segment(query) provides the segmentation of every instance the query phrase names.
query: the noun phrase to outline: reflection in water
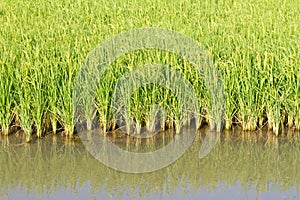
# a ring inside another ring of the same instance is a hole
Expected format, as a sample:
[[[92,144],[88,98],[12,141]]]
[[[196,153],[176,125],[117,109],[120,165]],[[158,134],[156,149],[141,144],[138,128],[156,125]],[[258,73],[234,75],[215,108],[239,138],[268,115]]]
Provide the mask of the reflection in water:
[[[202,143],[203,133],[199,134],[190,149],[178,160],[168,167],[152,173],[138,174],[127,174],[108,168],[96,160],[88,153],[80,142],[66,140],[60,136],[49,136],[41,140],[34,140],[32,144],[25,144],[17,145],[15,136],[2,138],[0,144],[0,193],[1,199],[17,199],[21,198],[34,199],[70,198],[75,199],[91,198],[96,199],[119,198],[129,199],[136,198],[165,198],[180,199],[184,198],[225,199],[284,199],[299,199],[300,167],[300,140],[292,136],[284,138],[267,137],[265,133],[231,133],[225,132],[215,148],[203,159],[199,159],[199,150]]]

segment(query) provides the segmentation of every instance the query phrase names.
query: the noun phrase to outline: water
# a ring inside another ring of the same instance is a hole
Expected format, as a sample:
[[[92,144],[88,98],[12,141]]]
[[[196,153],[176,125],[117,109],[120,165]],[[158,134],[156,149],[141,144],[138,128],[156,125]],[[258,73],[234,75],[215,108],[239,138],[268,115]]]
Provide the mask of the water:
[[[30,144],[22,144],[22,137],[17,135],[0,139],[0,199],[108,199],[271,199],[299,199],[300,169],[300,140],[294,136],[279,138],[268,136],[265,132],[259,133],[225,132],[215,148],[204,159],[199,159],[198,155],[201,144],[203,132],[201,132],[187,152],[178,160],[168,167],[155,172],[143,174],[132,174],[124,173],[111,169],[100,163],[89,154],[80,142],[67,140],[60,136],[48,136],[40,140],[35,140]]]

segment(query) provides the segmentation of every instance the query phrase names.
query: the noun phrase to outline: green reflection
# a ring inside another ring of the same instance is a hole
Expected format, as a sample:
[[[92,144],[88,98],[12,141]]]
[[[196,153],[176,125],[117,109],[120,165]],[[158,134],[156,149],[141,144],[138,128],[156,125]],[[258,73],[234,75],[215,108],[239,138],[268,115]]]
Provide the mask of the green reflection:
[[[204,133],[200,133],[191,147],[180,159],[167,168],[152,173],[140,174],[130,174],[122,173],[106,167],[93,158],[85,149],[80,142],[68,140],[59,136],[52,136],[39,140],[34,140],[32,144],[25,144],[19,145],[13,144],[15,139],[5,137],[1,139],[0,156],[0,190],[1,196],[9,189],[15,188],[21,185],[24,190],[39,193],[55,192],[59,189],[70,189],[75,191],[78,185],[83,187],[88,181],[91,187],[91,192],[103,190],[119,197],[123,196],[125,192],[131,191],[141,196],[146,197],[153,193],[164,193],[171,194],[179,188],[186,192],[203,187],[211,191],[217,188],[220,183],[225,187],[239,183],[246,192],[250,189],[260,192],[270,191],[275,187],[284,190],[295,187],[298,192],[300,180],[300,140],[295,136],[280,138],[269,136],[264,133],[228,133],[224,132],[221,140],[208,156],[203,159],[199,159],[198,154]],[[137,143],[132,143],[134,149]],[[148,145],[151,151],[152,146]],[[126,146],[130,145],[127,141]]]

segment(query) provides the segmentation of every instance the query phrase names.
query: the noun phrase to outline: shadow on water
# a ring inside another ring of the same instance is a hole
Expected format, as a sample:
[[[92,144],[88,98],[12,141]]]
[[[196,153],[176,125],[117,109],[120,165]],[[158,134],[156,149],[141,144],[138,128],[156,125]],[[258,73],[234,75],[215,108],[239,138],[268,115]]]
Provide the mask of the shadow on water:
[[[66,139],[59,135],[54,137],[49,135],[40,140],[35,140],[30,144],[18,144],[18,136],[3,137],[0,141],[0,193],[1,199],[52,199],[56,198],[61,199],[69,198],[76,199],[99,199],[116,198],[131,199],[136,198],[149,199],[167,198],[178,199],[186,198],[223,199],[299,199],[300,172],[300,139],[294,135],[281,138],[276,138],[264,132],[260,133],[237,132],[226,132],[222,133],[221,139],[209,154],[201,160],[199,156],[199,151],[206,131],[201,129],[193,144],[181,158],[166,168],[151,173],[137,174],[122,173],[107,167],[96,160],[88,153],[80,141]],[[122,137],[114,135],[116,141],[120,143]],[[124,137],[123,141],[128,145],[128,138]],[[138,144],[133,142],[135,149]],[[158,141],[159,147],[163,141]],[[143,146],[147,144],[139,143]]]

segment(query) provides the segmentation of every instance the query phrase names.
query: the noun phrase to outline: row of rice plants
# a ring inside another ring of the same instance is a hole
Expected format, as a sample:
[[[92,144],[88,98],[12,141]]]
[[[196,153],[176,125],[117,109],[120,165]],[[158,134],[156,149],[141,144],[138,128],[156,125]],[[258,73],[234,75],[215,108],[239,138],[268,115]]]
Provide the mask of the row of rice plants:
[[[223,1],[203,2],[153,2],[148,0],[125,4],[120,1],[95,2],[91,1],[68,1],[34,2],[22,1],[17,3],[5,2],[0,5],[0,21],[2,25],[0,31],[0,69],[0,126],[2,134],[8,134],[10,126],[20,126],[26,134],[29,141],[32,133],[40,136],[51,129],[53,133],[61,129],[68,135],[73,135],[75,123],[72,98],[74,81],[81,64],[92,49],[99,43],[117,33],[139,27],[161,27],[178,31],[191,37],[208,49],[214,61],[216,68],[220,71],[225,87],[226,100],[225,121],[225,128],[230,129],[233,124],[238,124],[245,130],[254,130],[267,124],[277,135],[286,126],[300,129],[300,50],[300,26],[299,3],[295,1],[270,3],[266,0],[253,0],[249,2],[237,1],[227,2]],[[125,55],[112,64],[110,69],[100,81],[95,100],[99,122],[104,131],[116,128],[117,118],[111,113],[111,98],[114,92],[114,87],[122,76],[144,63],[154,63],[170,66],[188,80],[194,88],[199,104],[197,123],[201,126],[203,115],[210,124],[214,105],[203,79],[186,60],[165,52],[146,50]],[[158,85],[148,85],[137,90],[132,94],[126,119],[129,123],[134,123],[139,130],[144,125],[150,130],[155,129],[152,120],[160,113],[160,129],[173,128],[178,130],[184,120],[180,118],[180,104],[173,92]],[[93,123],[89,120],[87,128],[92,128]]]

